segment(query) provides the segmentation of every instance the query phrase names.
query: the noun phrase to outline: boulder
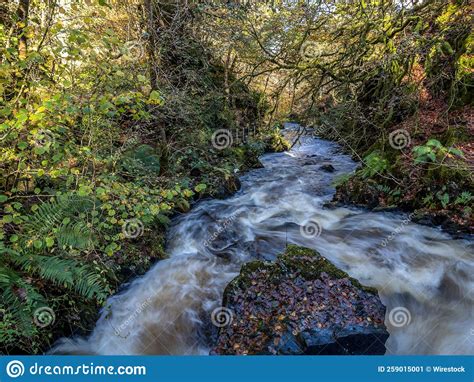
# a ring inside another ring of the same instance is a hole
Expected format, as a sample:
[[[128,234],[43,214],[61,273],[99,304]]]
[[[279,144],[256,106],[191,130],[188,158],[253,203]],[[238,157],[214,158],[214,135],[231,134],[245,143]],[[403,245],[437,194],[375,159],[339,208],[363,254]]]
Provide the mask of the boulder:
[[[217,341],[210,354],[248,354],[315,355],[384,354],[386,341],[389,335],[384,324],[385,308],[379,299],[376,289],[365,287],[313,250],[290,245],[285,252],[277,258],[276,262],[253,261],[244,265],[238,277],[231,281],[225,290],[223,305],[232,312],[233,319],[228,326],[220,328]]]

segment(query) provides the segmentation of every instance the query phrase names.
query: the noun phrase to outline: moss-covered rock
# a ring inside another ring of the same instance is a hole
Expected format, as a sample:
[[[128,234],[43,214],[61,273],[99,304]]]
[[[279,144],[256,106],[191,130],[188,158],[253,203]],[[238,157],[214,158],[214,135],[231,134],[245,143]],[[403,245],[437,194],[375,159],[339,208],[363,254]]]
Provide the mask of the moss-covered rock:
[[[274,263],[258,261],[248,263],[243,266],[239,276],[229,283],[224,293],[224,306],[233,313],[233,320],[229,326],[221,328],[216,345],[212,352],[218,354],[382,354],[386,351],[383,345],[388,336],[384,323],[385,308],[380,301],[375,289],[365,287],[313,250],[291,245]]]

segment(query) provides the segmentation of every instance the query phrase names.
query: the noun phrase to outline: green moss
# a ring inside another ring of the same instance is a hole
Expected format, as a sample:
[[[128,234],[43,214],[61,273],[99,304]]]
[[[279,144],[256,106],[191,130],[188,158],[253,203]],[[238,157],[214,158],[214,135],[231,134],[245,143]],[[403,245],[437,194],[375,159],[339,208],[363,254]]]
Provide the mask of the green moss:
[[[224,306],[229,297],[239,293],[239,291],[247,289],[252,284],[254,272],[258,272],[260,277],[262,273],[266,273],[266,283],[272,283],[279,282],[281,276],[287,273],[297,273],[308,280],[314,280],[319,278],[323,272],[336,279],[348,278],[354,286],[363,290],[369,293],[377,295],[377,289],[363,286],[357,280],[352,278],[345,272],[338,268],[314,250],[294,245],[289,245],[283,254],[279,255],[275,263],[259,261],[255,261],[244,264],[239,275],[229,283],[224,292]]]
[[[266,146],[265,150],[268,152],[281,152],[289,150],[291,146],[290,142],[283,137],[277,129],[276,131],[272,132],[266,139],[265,144],[266,142]]]
[[[319,278],[323,272],[336,279],[347,278],[350,280],[353,285],[369,293],[377,295],[378,293],[377,289],[364,286],[357,280],[351,277],[345,272],[338,268],[329,261],[314,250],[294,245],[289,245],[286,250],[278,259],[286,268],[300,273],[305,279],[312,280]]]

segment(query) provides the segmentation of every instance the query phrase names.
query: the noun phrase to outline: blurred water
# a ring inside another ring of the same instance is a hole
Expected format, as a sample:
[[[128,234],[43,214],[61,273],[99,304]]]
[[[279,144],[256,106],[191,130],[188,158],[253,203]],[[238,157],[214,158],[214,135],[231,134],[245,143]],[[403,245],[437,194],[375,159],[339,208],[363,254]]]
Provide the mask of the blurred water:
[[[221,305],[223,291],[228,282],[237,275],[242,264],[253,259],[272,259],[283,250],[288,242],[316,249],[324,256],[364,284],[375,287],[387,309],[386,324],[391,336],[387,342],[387,354],[474,354],[474,292],[473,241],[454,239],[437,229],[411,223],[406,215],[395,213],[373,213],[354,208],[324,208],[322,204],[331,200],[334,190],[332,183],[337,176],[354,171],[356,164],[333,143],[305,136],[290,152],[264,155],[261,160],[265,168],[253,170],[241,177],[242,189],[227,200],[209,200],[198,203],[190,212],[175,219],[170,230],[167,250],[171,258],[159,262],[142,277],[138,278],[121,293],[110,298],[90,338],[62,339],[52,351],[57,353],[108,354],[207,354],[216,330],[211,323],[211,312]],[[333,173],[322,171],[321,166],[330,164],[336,169]]]

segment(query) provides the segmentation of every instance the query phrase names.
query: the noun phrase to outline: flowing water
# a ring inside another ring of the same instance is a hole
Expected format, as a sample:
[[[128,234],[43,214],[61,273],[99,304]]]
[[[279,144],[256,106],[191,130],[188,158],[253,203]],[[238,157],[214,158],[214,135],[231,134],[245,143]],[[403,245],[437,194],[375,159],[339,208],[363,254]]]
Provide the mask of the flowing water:
[[[386,344],[388,354],[474,354],[474,261],[472,240],[456,240],[437,229],[412,223],[407,215],[383,212],[376,213],[354,208],[324,208],[324,203],[330,201],[334,192],[333,181],[340,175],[353,171],[358,166],[333,143],[307,136],[289,152],[264,155],[261,159],[264,168],[253,170],[241,177],[242,189],[232,197],[225,200],[209,200],[200,202],[188,213],[174,219],[168,238],[168,259],[159,262],[143,276],[130,283],[123,292],[110,298],[90,338],[62,339],[52,351],[58,353],[87,354],[207,354],[217,331],[211,322],[211,313],[221,304],[224,288],[238,273],[242,263],[256,259],[271,260],[284,249],[288,242],[315,249],[339,267],[364,284],[378,288],[381,300],[387,306],[386,323],[390,336]],[[329,164],[336,168],[332,174],[320,167]]]

